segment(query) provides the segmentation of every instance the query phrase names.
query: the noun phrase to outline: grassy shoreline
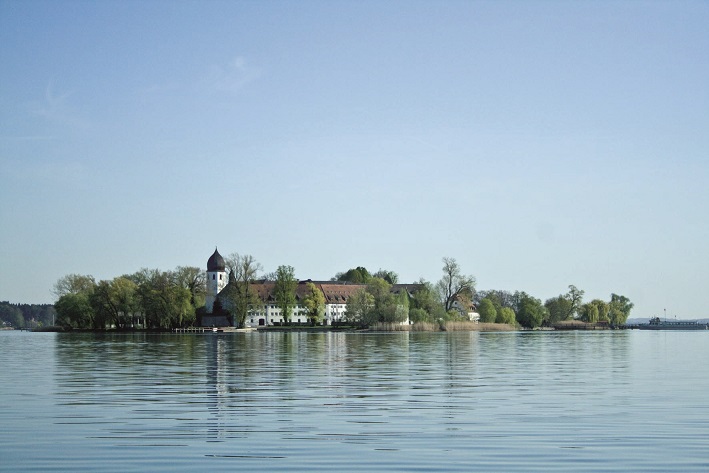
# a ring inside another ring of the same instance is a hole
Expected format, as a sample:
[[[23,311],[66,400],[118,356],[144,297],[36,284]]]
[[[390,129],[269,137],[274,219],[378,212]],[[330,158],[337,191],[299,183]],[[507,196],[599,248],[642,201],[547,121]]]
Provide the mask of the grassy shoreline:
[[[402,325],[391,323],[376,323],[369,328],[370,331],[382,331],[386,332],[397,331],[422,332],[438,332],[469,331],[484,331],[489,332],[512,331],[518,330],[518,328],[509,324],[483,323],[477,323],[460,321],[458,322],[450,321],[437,324],[422,322],[418,322],[411,325]]]

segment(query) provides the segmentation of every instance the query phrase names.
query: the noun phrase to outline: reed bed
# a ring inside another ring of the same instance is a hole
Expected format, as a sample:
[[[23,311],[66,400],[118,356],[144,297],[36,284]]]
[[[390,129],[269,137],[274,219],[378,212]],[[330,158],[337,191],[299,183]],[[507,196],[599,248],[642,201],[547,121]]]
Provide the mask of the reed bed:
[[[368,328],[372,331],[412,331],[412,326],[407,324],[403,325],[395,323],[378,322],[372,325]]]
[[[483,331],[487,332],[494,331],[512,331],[517,329],[513,326],[508,324],[486,323],[477,323],[465,321],[450,321],[442,324],[441,329],[445,331]]]
[[[441,330],[439,324],[435,324],[426,322],[417,322],[412,325],[412,331],[427,332],[432,332]]]

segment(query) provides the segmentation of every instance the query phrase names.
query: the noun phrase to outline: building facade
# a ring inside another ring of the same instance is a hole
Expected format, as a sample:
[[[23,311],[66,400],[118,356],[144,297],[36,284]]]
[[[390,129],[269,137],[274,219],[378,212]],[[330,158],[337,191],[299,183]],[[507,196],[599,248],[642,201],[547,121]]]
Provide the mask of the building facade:
[[[307,291],[307,284],[312,283],[322,292],[325,302],[323,324],[328,325],[344,321],[347,301],[350,296],[359,290],[366,287],[365,285],[333,281],[319,281],[305,280],[298,282],[295,293],[296,299],[296,305],[290,315],[290,322],[295,323],[304,323],[308,322],[306,309],[300,303],[303,299]],[[245,323],[247,327],[254,327],[283,324],[285,320],[276,300],[274,293],[275,283],[271,281],[259,281],[250,286],[256,292],[262,304],[257,307],[253,307],[249,312]]]
[[[290,315],[290,323],[308,323],[307,312],[301,303],[307,291],[307,284],[312,283],[322,292],[325,302],[323,324],[330,325],[345,321],[346,308],[348,299],[359,290],[366,288],[366,285],[339,281],[320,281],[305,280],[297,282],[296,291],[296,304]],[[206,313],[202,318],[201,326],[222,326],[233,325],[236,321],[226,315],[222,309],[228,305],[227,301],[220,301],[220,296],[227,293],[229,284],[237,284],[232,274],[227,274],[225,261],[216,248],[207,263],[207,290],[205,308]],[[260,304],[250,307],[245,322],[246,327],[254,327],[284,324],[285,319],[277,303],[274,292],[276,282],[263,280],[251,283],[249,289],[257,295]],[[391,289],[395,294],[405,291],[411,296],[421,285],[415,284],[394,284]],[[407,319],[403,324],[409,324]]]

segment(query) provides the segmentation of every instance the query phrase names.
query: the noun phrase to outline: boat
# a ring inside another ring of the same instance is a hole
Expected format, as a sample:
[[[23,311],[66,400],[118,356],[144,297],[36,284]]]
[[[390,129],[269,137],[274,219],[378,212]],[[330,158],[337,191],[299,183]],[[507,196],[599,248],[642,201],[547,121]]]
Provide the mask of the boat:
[[[639,324],[637,327],[644,330],[705,330],[709,329],[709,324],[705,323],[699,323],[695,321],[677,321],[663,320],[658,317],[652,317],[647,324]]]

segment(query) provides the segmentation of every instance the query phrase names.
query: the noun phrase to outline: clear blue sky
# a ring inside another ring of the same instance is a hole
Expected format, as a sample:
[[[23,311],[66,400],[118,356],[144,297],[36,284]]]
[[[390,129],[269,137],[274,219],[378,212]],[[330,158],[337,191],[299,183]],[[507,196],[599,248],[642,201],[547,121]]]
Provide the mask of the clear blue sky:
[[[709,1],[486,2],[482,1],[223,1],[0,1],[0,300],[33,303],[53,302],[52,284],[71,272],[108,279],[146,267],[167,270],[183,265],[204,267],[216,245],[224,256],[233,252],[251,254],[270,272],[281,264],[293,265],[299,278],[325,279],[354,266],[397,271],[403,281],[438,280],[443,256],[455,257],[466,274],[476,275],[479,289],[523,290],[543,300],[565,292],[570,283],[586,291],[586,300],[622,293],[637,305],[631,317],[667,314],[689,319],[709,316],[703,296],[709,286]]]

